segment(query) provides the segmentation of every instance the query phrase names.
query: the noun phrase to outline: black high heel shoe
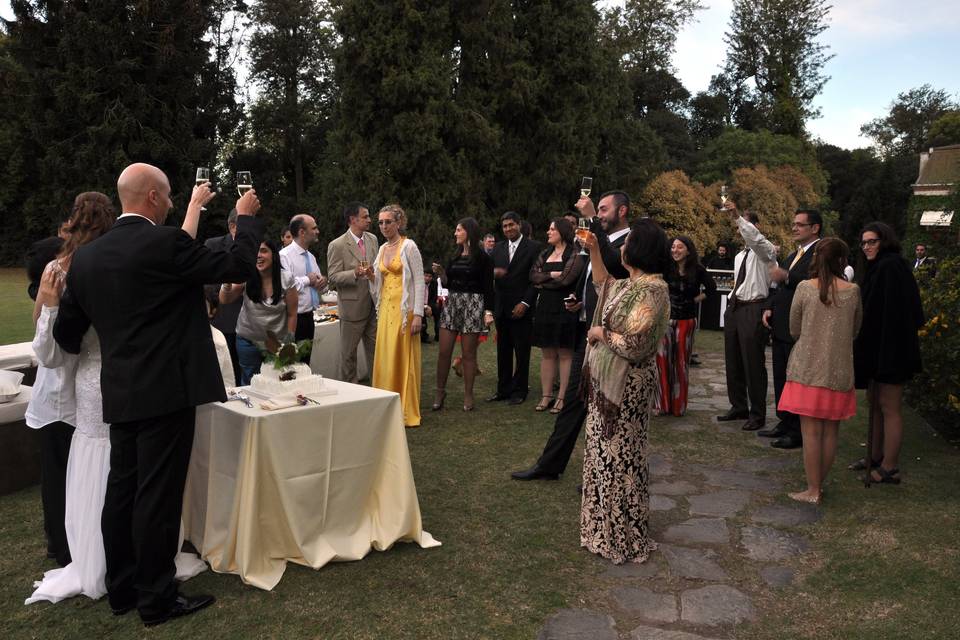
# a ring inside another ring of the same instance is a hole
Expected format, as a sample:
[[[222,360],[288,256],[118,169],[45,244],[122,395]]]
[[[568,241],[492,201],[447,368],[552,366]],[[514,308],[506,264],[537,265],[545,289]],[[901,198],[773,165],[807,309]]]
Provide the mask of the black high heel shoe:
[[[446,391],[441,389],[437,389],[436,399],[431,407],[431,411],[438,411],[443,408],[446,396]]]

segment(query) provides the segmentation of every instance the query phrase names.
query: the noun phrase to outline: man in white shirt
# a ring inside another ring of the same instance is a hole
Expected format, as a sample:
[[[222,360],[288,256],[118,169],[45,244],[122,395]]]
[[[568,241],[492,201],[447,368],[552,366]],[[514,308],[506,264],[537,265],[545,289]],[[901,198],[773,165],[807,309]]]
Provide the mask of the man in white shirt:
[[[293,276],[298,294],[297,325],[295,335],[296,340],[314,340],[314,327],[313,310],[319,306],[321,292],[325,289],[328,279],[321,274],[317,260],[309,250],[309,246],[318,240],[319,230],[313,217],[305,214],[293,216],[290,222],[290,230],[295,240],[280,251],[281,266]]]
[[[728,305],[724,317],[725,360],[728,396],[731,406],[727,413],[716,417],[720,421],[747,419],[743,430],[758,430],[765,425],[768,381],[765,363],[765,349],[767,341],[767,331],[762,322],[763,307],[769,293],[771,281],[770,266],[776,266],[777,252],[773,244],[760,233],[756,226],[758,216],[750,212],[739,213],[733,201],[727,201],[723,208],[731,217],[746,246],[734,257],[735,284],[728,297]]]

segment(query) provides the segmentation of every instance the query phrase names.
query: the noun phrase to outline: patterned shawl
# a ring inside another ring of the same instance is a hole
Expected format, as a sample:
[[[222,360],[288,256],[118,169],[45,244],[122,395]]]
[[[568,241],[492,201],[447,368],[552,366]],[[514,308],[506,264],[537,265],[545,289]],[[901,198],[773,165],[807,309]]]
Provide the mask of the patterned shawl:
[[[610,438],[620,415],[622,401],[630,367],[647,362],[653,357],[669,323],[670,308],[668,287],[660,275],[644,275],[634,280],[619,280],[611,278],[599,286],[599,300],[592,324],[604,327],[604,340],[588,346],[582,380],[589,381],[589,398],[602,416],[604,426],[603,437]]]

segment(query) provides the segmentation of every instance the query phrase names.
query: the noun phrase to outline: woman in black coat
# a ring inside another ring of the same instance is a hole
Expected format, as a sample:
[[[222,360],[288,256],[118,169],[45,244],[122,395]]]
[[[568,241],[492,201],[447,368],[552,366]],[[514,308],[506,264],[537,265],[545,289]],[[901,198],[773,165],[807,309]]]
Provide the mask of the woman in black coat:
[[[898,464],[902,437],[901,403],[904,384],[922,370],[918,333],[924,322],[919,290],[910,267],[901,254],[901,246],[892,228],[881,222],[871,222],[861,232],[861,248],[866,263],[858,269],[863,305],[863,320],[859,335],[854,342],[855,387],[868,390],[868,399],[880,409],[875,412],[872,426],[871,477],[874,482],[898,484],[900,480]],[[865,468],[865,459],[849,465],[853,469]]]

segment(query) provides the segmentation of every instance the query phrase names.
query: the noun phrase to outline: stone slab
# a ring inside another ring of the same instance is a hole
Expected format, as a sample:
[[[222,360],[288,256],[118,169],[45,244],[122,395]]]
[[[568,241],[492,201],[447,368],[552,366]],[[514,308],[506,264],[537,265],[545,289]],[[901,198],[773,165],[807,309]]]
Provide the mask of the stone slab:
[[[662,571],[662,565],[651,558],[643,563],[628,562],[618,565],[610,565],[602,576],[612,578],[642,578],[646,579],[658,576]]]
[[[775,566],[768,566],[760,571],[760,576],[769,586],[779,588],[786,587],[793,583],[796,574],[795,570],[789,567]]]
[[[671,526],[665,531],[663,539],[668,542],[683,544],[727,544],[730,540],[729,531],[725,520],[709,518],[694,518]]]
[[[537,635],[537,640],[618,640],[618,634],[615,628],[615,622],[611,616],[599,612],[577,609],[565,609],[559,611],[548,618],[545,625]]]
[[[670,545],[660,544],[660,551],[666,560],[672,574],[685,578],[718,581],[727,580],[729,576],[714,559],[717,555],[713,551],[687,548]]]
[[[651,484],[649,490],[651,494],[668,495],[685,495],[693,493],[697,491],[697,487],[688,481],[682,480],[671,482],[658,482]]]
[[[769,527],[756,527],[748,526],[741,529],[741,544],[745,550],[747,557],[753,560],[767,562],[776,562],[791,558],[808,550],[810,545],[804,538]]]
[[[650,504],[649,506],[652,511],[669,511],[674,509],[677,505],[676,501],[668,497],[661,495],[650,495]]]
[[[676,622],[679,618],[679,613],[676,596],[671,593],[657,593],[645,587],[621,587],[613,589],[612,594],[619,607],[630,614],[645,620],[655,622],[669,623]]]
[[[796,503],[791,505],[770,505],[760,508],[751,515],[751,521],[758,523],[784,527],[790,527],[817,522],[823,516],[820,510],[816,505]]]
[[[691,465],[691,470],[703,475],[709,485],[766,492],[775,492],[780,490],[782,483],[777,479],[737,470],[710,467],[702,465]]]
[[[658,477],[673,475],[673,467],[669,460],[658,454],[654,454],[648,457],[649,472],[651,476]]]
[[[751,497],[749,492],[741,490],[724,490],[705,494],[686,497],[690,505],[689,510],[690,515],[696,515],[716,517],[732,517],[741,511],[747,504]]]
[[[736,589],[727,585],[711,585],[702,588],[684,591],[681,595],[681,617],[683,621],[688,623],[708,626],[733,625],[754,620],[756,616],[756,611],[749,597]]]
[[[630,632],[630,640],[713,640],[713,639],[694,634],[676,630],[661,629],[644,625],[640,625]]]

